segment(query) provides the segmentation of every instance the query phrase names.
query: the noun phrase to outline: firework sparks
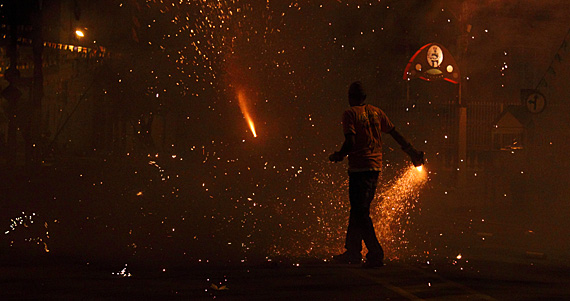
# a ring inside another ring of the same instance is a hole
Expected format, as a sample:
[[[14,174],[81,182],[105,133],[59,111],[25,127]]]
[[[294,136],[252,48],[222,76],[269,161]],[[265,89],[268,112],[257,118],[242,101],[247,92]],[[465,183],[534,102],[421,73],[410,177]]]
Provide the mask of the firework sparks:
[[[43,245],[43,248],[46,253],[50,253],[47,243],[50,237],[48,229],[48,221],[44,222],[43,229],[39,226],[35,227],[38,223],[34,223],[34,219],[37,218],[36,213],[28,214],[22,211],[22,216],[12,219],[8,230],[4,231],[5,235],[8,235],[12,233],[15,233],[17,229],[27,229],[22,231],[21,231],[20,235],[16,238],[11,239],[10,246],[12,247],[16,242],[21,240],[38,245]],[[25,238],[21,239],[23,235]],[[57,222],[57,220],[53,222]]]
[[[330,174],[317,172],[313,178],[311,188],[321,196],[317,200],[308,196],[311,206],[311,217],[315,218],[316,222],[309,221],[305,222],[301,216],[295,216],[297,223],[288,225],[292,230],[302,233],[306,239],[289,241],[287,235],[283,234],[281,238],[285,243],[276,245],[272,250],[273,255],[299,257],[307,256],[325,258],[330,255],[342,252],[346,230],[346,215],[349,209],[346,192],[348,185],[347,178],[339,182]],[[386,253],[386,257],[392,259],[402,258],[412,252],[406,242],[405,231],[412,222],[410,215],[416,208],[420,192],[429,179],[426,170],[419,171],[413,165],[401,172],[382,189],[377,192],[377,200],[372,204],[376,207],[371,208],[371,214],[378,237]],[[313,202],[319,202],[316,207]],[[286,215],[291,213],[283,211]]]
[[[249,109],[246,98],[244,92],[240,90],[239,92],[238,90],[238,98],[239,106],[243,115],[247,122],[252,132],[253,136],[254,137],[258,137],[257,136],[254,124],[252,119],[250,115]]]
[[[406,225],[410,223],[410,213],[416,206],[419,199],[419,193],[421,189],[428,180],[427,172],[422,169],[411,166],[408,169],[404,170],[402,174],[394,179],[387,189],[379,193],[375,208],[371,208],[374,225],[378,236],[387,254],[387,257],[395,259],[403,255],[407,248],[405,239]]]
[[[131,277],[132,275],[127,269],[127,265],[126,263],[124,267],[121,271],[114,273],[113,271],[112,275],[113,275],[125,278]]]

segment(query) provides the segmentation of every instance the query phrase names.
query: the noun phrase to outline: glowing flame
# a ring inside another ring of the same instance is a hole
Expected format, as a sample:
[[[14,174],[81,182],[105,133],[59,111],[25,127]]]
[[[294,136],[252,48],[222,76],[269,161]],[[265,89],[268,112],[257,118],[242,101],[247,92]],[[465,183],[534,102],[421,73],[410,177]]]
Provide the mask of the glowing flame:
[[[253,121],[251,119],[248,115],[246,118],[250,127],[251,130],[254,137],[257,137]]]
[[[244,94],[242,90],[238,91],[238,100],[240,109],[250,128],[254,137],[258,137],[257,136],[254,124],[249,112],[245,95]]]
[[[423,165],[418,166],[416,167],[417,171],[422,172],[423,168]]]

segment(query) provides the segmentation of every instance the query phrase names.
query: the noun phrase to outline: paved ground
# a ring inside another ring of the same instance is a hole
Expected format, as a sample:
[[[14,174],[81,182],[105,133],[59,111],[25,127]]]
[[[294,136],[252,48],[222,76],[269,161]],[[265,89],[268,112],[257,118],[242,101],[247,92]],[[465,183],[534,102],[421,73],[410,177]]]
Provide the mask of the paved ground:
[[[0,270],[0,300],[124,299],[135,300],[168,300],[172,299],[193,300],[219,299],[224,300],[566,300],[570,299],[570,268],[543,264],[527,264],[499,262],[477,262],[472,264],[480,269],[463,270],[450,267],[435,271],[429,266],[389,262],[384,268],[369,270],[353,265],[342,265],[326,263],[314,264],[271,264],[252,266],[220,266],[200,265],[162,269],[154,267],[127,266],[123,274],[131,273],[130,277],[120,275],[124,266],[98,264],[74,263],[44,257],[40,260],[26,261],[16,260],[11,262],[4,258]]]

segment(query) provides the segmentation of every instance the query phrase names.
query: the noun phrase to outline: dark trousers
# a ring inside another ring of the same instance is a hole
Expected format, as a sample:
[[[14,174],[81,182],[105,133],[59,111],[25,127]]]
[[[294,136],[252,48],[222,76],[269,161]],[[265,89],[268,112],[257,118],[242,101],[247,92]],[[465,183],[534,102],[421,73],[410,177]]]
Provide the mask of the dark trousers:
[[[360,256],[362,249],[362,242],[363,240],[369,252],[366,257],[370,260],[383,260],[384,256],[384,252],[377,239],[372,221],[370,217],[370,205],[374,198],[377,186],[379,175],[379,171],[366,171],[362,172],[353,172],[349,173],[349,197],[351,206],[345,246],[349,254],[356,256]]]

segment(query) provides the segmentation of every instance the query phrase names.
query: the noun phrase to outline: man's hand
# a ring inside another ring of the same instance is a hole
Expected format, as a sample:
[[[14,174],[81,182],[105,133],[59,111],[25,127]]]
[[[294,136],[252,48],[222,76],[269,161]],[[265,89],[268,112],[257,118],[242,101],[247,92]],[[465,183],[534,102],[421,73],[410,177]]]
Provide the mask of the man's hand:
[[[343,160],[345,156],[343,155],[339,152],[335,152],[329,156],[329,160],[332,162],[339,162]]]
[[[416,167],[423,165],[425,163],[424,156],[424,152],[422,151],[418,151],[411,145],[407,145],[409,146],[403,149],[408,155],[409,155],[412,162]]]

